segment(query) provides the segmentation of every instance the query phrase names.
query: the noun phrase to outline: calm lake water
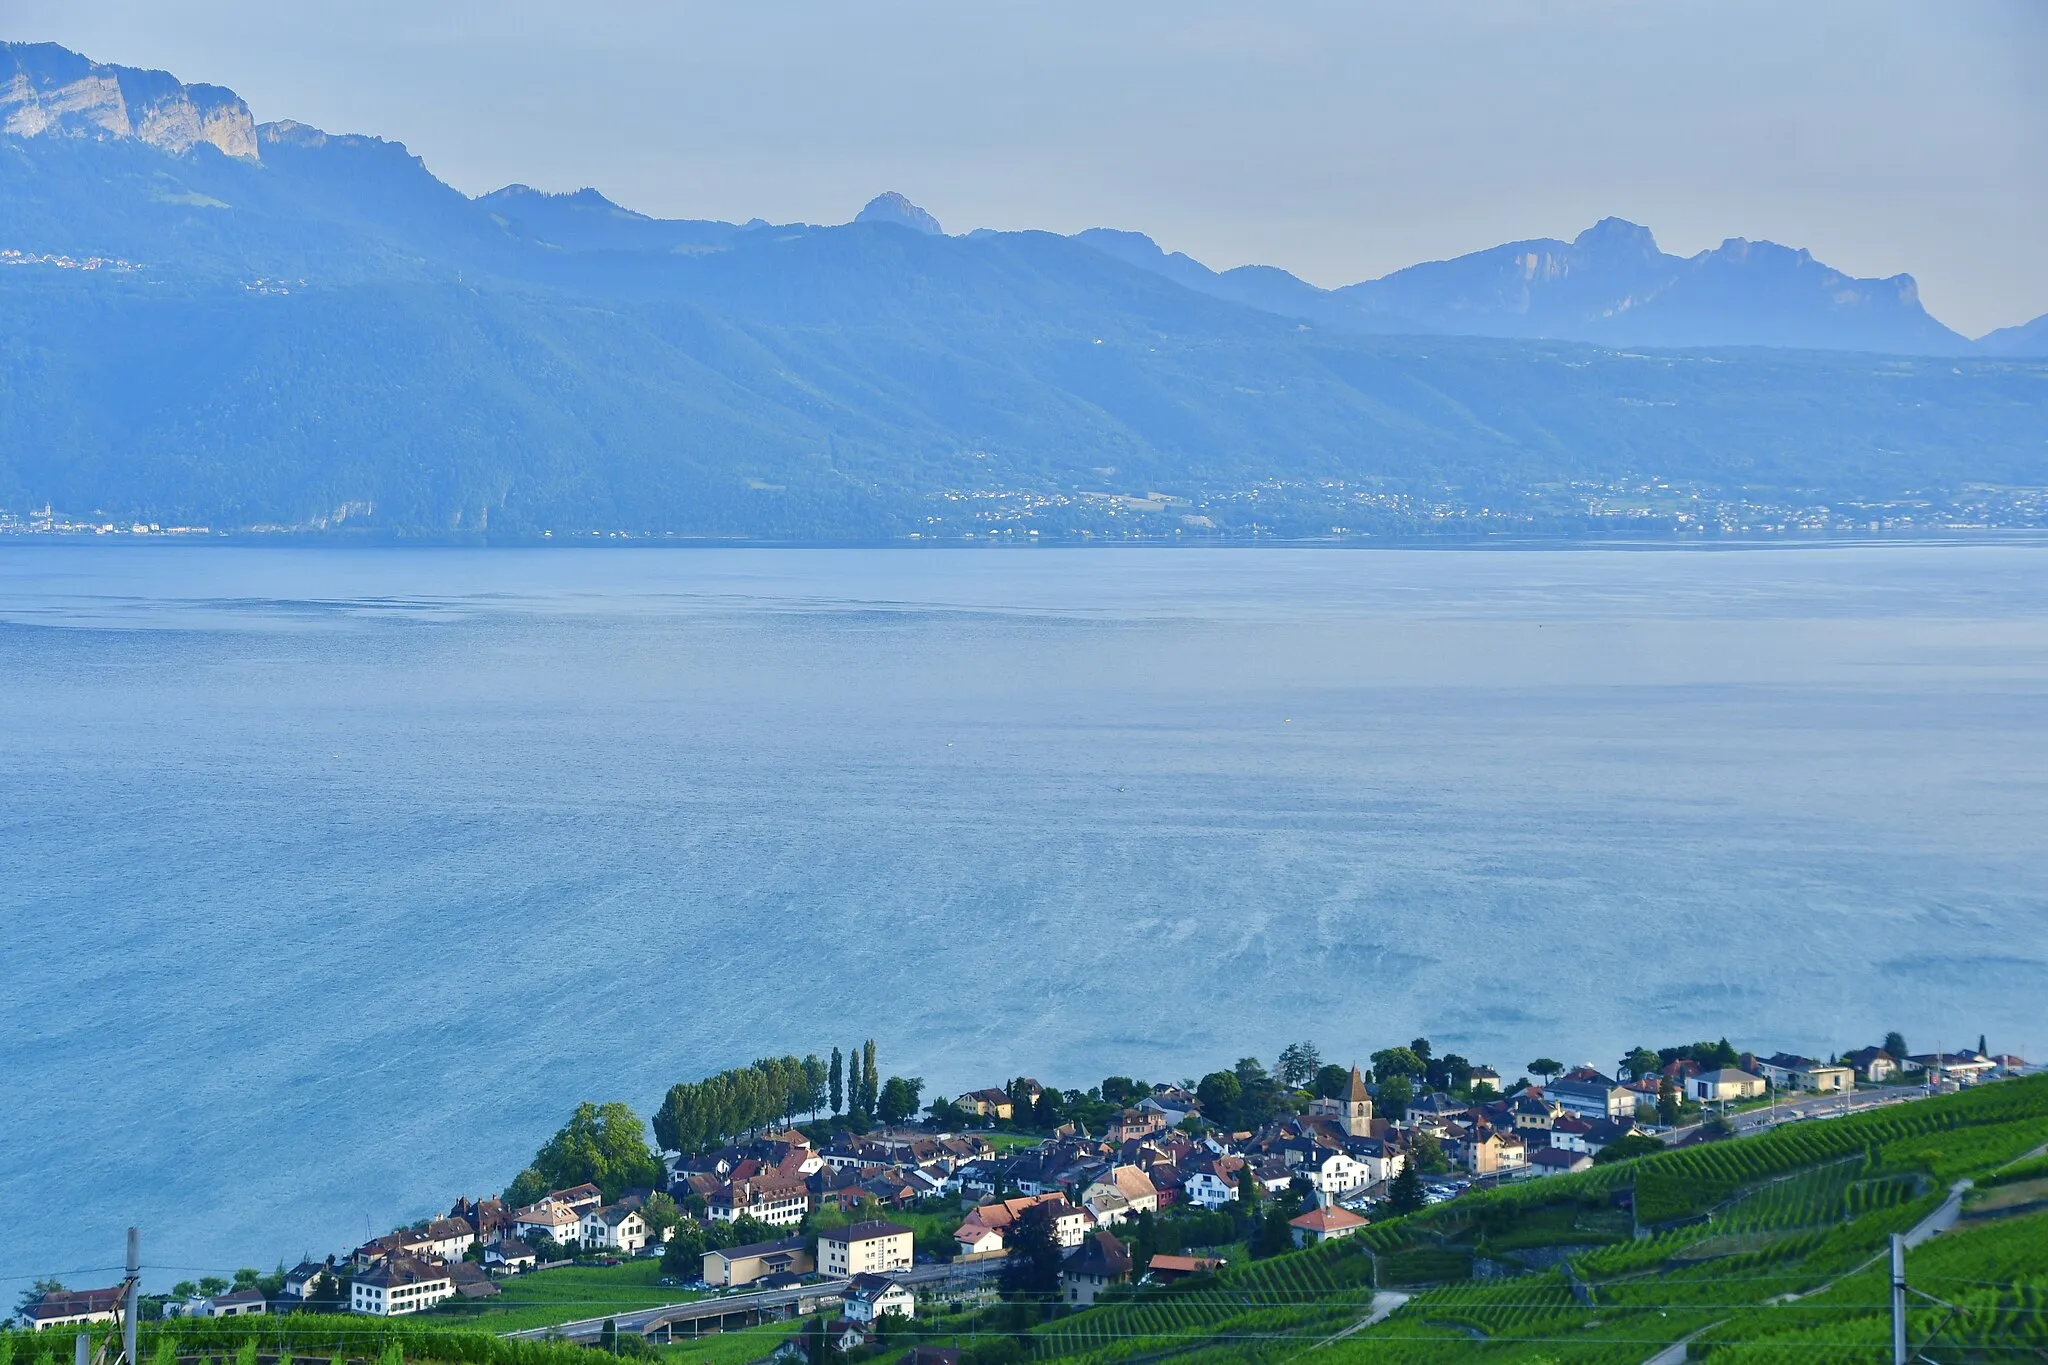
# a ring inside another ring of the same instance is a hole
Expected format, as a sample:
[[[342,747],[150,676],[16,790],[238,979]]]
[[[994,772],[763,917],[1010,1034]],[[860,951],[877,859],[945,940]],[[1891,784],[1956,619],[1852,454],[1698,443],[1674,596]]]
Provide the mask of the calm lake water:
[[[1075,1086],[1114,1072],[1180,1079],[1308,1036],[1339,1062],[1420,1033],[1512,1075],[1538,1053],[1608,1064],[1627,1047],[1727,1035],[1740,1046],[1829,1053],[1901,1028],[1912,1045],[2048,1046],[2048,547],[2004,545],[1708,551],[317,551],[205,547],[7,546],[0,558],[0,1205],[35,1212],[36,1233],[0,1239],[0,1276],[115,1265],[125,1224],[141,1223],[154,1281],[329,1251],[506,1182],[578,1099],[624,1099],[651,1113],[668,1083],[763,1055],[879,1040],[883,1070],[924,1076],[929,1096],[1029,1074]]]

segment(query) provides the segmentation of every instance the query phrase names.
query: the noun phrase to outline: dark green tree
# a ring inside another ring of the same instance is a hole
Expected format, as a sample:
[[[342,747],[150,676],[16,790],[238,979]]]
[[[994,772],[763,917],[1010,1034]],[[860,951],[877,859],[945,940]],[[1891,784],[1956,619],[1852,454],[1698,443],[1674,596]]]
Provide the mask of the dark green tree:
[[[1881,1047],[1895,1061],[1904,1061],[1908,1056],[1906,1040],[1898,1030],[1886,1032]]]
[[[1236,1106],[1242,1095],[1242,1086],[1233,1072],[1217,1071],[1204,1076],[1197,1086],[1196,1095],[1201,1104],[1204,1117],[1217,1124],[1228,1127],[1234,1123]]]
[[[1665,1076],[1660,1079],[1657,1107],[1660,1123],[1668,1127],[1678,1124],[1681,1111],[1682,1101],[1677,1085],[1671,1077]]]
[[[828,1077],[827,1065],[815,1054],[807,1054],[801,1064],[801,1110],[811,1115],[814,1121],[826,1102]]]
[[[1419,1037],[1412,1040],[1408,1049],[1426,1065],[1432,1055],[1432,1045],[1426,1037]]]
[[[873,1039],[864,1041],[862,1056],[862,1081],[861,1108],[864,1113],[872,1114],[877,1112],[880,1092],[880,1076],[877,1068],[876,1045]]]
[[[1540,1057],[1527,1063],[1527,1069],[1530,1073],[1547,1081],[1565,1070],[1564,1065],[1553,1058]]]
[[[1291,1220],[1303,1211],[1304,1196],[1297,1186],[1290,1185],[1274,1196],[1266,1205],[1259,1215],[1251,1246],[1253,1257],[1260,1258],[1282,1254],[1292,1249],[1292,1233]]]
[[[1382,1083],[1396,1076],[1420,1078],[1427,1074],[1428,1067],[1426,1062],[1413,1048],[1395,1047],[1372,1053],[1371,1062],[1375,1080]]]
[[[1417,1212],[1426,1206],[1426,1198],[1417,1164],[1414,1160],[1405,1160],[1389,1188],[1388,1207],[1390,1214],[1397,1216]]]
[[[645,1125],[626,1103],[613,1102],[600,1106],[586,1102],[578,1106],[570,1121],[538,1151],[531,1166],[507,1192],[508,1202],[531,1203],[535,1184],[543,1192],[589,1182],[597,1185],[607,1201],[616,1200],[627,1187],[656,1185],[664,1174],[661,1164],[646,1144]]]
[[[878,1114],[886,1124],[900,1124],[917,1113],[923,1084],[922,1078],[906,1078],[891,1076],[882,1087],[879,1099]]]
[[[1058,1277],[1064,1253],[1057,1239],[1054,1205],[1038,1204],[1027,1210],[1013,1223],[1014,1231],[1009,1240],[1010,1255],[1004,1261],[1001,1273],[1001,1294],[1014,1301],[1049,1305],[1057,1301],[1059,1290]]]
[[[1292,1089],[1302,1088],[1311,1082],[1321,1065],[1320,1051],[1313,1042],[1304,1040],[1289,1045],[1280,1052],[1276,1067],[1276,1075],[1280,1083]]]
[[[844,1095],[844,1073],[843,1058],[839,1049],[835,1047],[832,1051],[829,1063],[829,1096],[832,1114],[843,1113]]]
[[[1111,1076],[1104,1079],[1098,1088],[1098,1093],[1103,1102],[1117,1106],[1124,1106],[1142,1098],[1145,1092],[1142,1086],[1129,1077],[1121,1076]]]
[[[1392,1121],[1398,1121],[1406,1117],[1406,1108],[1413,1098],[1413,1087],[1408,1075],[1396,1074],[1379,1083],[1376,1094],[1379,1116]]]
[[[1664,1144],[1656,1137],[1641,1133],[1629,1133],[1604,1147],[1594,1157],[1595,1164],[1607,1164],[1652,1154],[1664,1150]]]
[[[1320,1067],[1313,1078],[1312,1091],[1316,1097],[1328,1099],[1342,1098],[1347,1093],[1349,1086],[1349,1069],[1333,1064],[1327,1064]]]
[[[1660,1069],[1662,1064],[1658,1053],[1645,1047],[1639,1046],[1632,1050],[1624,1063],[1624,1069],[1628,1072],[1631,1079],[1639,1079],[1655,1074]]]
[[[1417,1132],[1410,1142],[1408,1161],[1419,1166],[1423,1174],[1440,1174],[1449,1170],[1448,1163],[1439,1141],[1432,1133]]]

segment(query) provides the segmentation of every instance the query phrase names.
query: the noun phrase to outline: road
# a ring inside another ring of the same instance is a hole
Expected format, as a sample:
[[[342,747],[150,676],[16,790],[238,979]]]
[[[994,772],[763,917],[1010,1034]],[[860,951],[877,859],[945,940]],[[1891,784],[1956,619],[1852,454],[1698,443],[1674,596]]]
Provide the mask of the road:
[[[511,1339],[543,1339],[560,1337],[579,1344],[597,1340],[607,1321],[615,1323],[619,1332],[645,1334],[664,1325],[679,1326],[743,1314],[790,1314],[799,1303],[840,1296],[848,1281],[834,1278],[789,1289],[710,1296],[682,1302],[609,1314],[557,1325],[502,1334]],[[939,1264],[892,1272],[891,1278],[911,1286],[941,1283],[954,1279],[974,1280],[999,1273],[1002,1263],[1000,1259],[959,1265]]]
[[[1894,1087],[1842,1094],[1814,1095],[1801,1094],[1776,1104],[1727,1116],[1734,1133],[1749,1135],[1789,1121],[1825,1118],[1929,1098],[1929,1093],[1918,1087]],[[1675,1145],[1698,1130],[1700,1123],[1671,1130],[1663,1136],[1668,1145]]]

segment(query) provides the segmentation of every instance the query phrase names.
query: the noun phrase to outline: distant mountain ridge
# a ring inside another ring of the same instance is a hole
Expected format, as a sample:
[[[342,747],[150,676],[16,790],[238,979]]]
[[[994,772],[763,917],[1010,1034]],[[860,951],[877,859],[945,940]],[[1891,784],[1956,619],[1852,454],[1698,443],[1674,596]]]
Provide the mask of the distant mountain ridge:
[[[1661,252],[1649,228],[1608,217],[1567,242],[1549,238],[1512,243],[1445,261],[1425,263],[1334,292],[1374,309],[1406,314],[1441,331],[1656,346],[1759,345],[1945,355],[1967,351],[1970,342],[1926,314],[1911,275],[1856,280],[1815,261],[1806,250],[1734,238],[1688,259]]]
[[[254,121],[245,103],[232,91],[217,86],[183,83],[166,72],[97,63],[55,44],[0,44],[0,132],[10,136],[131,137],[169,152],[183,152],[198,144],[210,145],[230,156],[257,157]]]
[[[586,189],[558,195],[515,184],[472,199],[441,181],[401,143],[282,120],[256,124],[232,91],[96,63],[51,45],[0,45],[0,511],[42,506],[185,525],[332,527],[401,536],[538,536],[563,527],[781,539],[891,538],[975,529],[988,507],[1025,507],[1076,534],[1115,533],[1124,512],[1155,519],[1154,533],[1326,534],[1369,526],[1431,533],[1449,517],[1533,507],[1554,526],[1602,525],[1592,490],[1655,478],[1741,489],[1741,499],[1923,497],[1929,489],[2047,485],[2041,369],[1973,349],[1920,311],[1909,281],[1855,282],[1787,249],[1738,242],[1684,261],[1658,251],[1646,230],[1609,219],[1573,242],[1519,243],[1329,291],[1267,266],[1214,271],[1137,233],[973,232],[957,236],[894,191],[838,226],[653,219]],[[1693,353],[1700,336],[1753,349],[1786,337],[1840,349]],[[2042,327],[1997,334],[1997,356],[2027,356]],[[1849,353],[1888,347],[1977,358],[1937,363]]]

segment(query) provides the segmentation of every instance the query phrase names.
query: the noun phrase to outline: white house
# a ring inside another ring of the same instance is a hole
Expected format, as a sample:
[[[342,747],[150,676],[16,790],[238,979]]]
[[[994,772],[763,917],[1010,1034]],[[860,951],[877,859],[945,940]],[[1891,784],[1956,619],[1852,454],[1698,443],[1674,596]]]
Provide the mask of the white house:
[[[866,1323],[873,1323],[888,1312],[910,1319],[915,1316],[915,1297],[909,1288],[886,1276],[861,1274],[853,1276],[843,1296],[845,1316],[850,1320]]]
[[[580,1237],[585,1244],[617,1249],[628,1254],[636,1254],[651,1241],[651,1229],[637,1208],[624,1208],[618,1205],[609,1205],[585,1213],[580,1224]]]
[[[518,1211],[514,1223],[514,1235],[521,1240],[530,1241],[544,1237],[558,1243],[574,1242],[580,1239],[582,1215],[578,1209],[564,1203],[548,1199]]]
[[[878,1274],[894,1270],[908,1269],[912,1266],[914,1235],[909,1228],[879,1220],[871,1220],[824,1232],[818,1237],[819,1272],[828,1277],[848,1277],[860,1274]]]
[[[20,1309],[17,1320],[24,1329],[34,1330],[55,1327],[67,1327],[114,1320],[124,1292],[119,1287],[78,1291],[55,1290],[47,1292]]]
[[[1232,1158],[1205,1164],[1186,1179],[1184,1189],[1188,1201],[1207,1209],[1214,1210],[1238,1198],[1237,1171],[1242,1165],[1242,1161]]]
[[[1382,1139],[1365,1138],[1348,1141],[1345,1150],[1347,1155],[1362,1168],[1365,1185],[1377,1184],[1395,1178],[1406,1164],[1406,1154]]]
[[[1725,1068],[1712,1071],[1699,1073],[1686,1079],[1685,1087],[1688,1097],[1703,1103],[1723,1102],[1761,1097],[1767,1088],[1766,1080],[1759,1075],[1733,1068]]]
[[[1297,1166],[1297,1178],[1304,1179],[1311,1189],[1329,1198],[1345,1195],[1372,1183],[1367,1167],[1348,1152],[1341,1150],[1319,1149],[1316,1157]]]
[[[407,1256],[392,1256],[356,1276],[351,1287],[351,1311],[368,1315],[391,1317],[423,1311],[454,1295],[455,1290],[447,1266]]]

